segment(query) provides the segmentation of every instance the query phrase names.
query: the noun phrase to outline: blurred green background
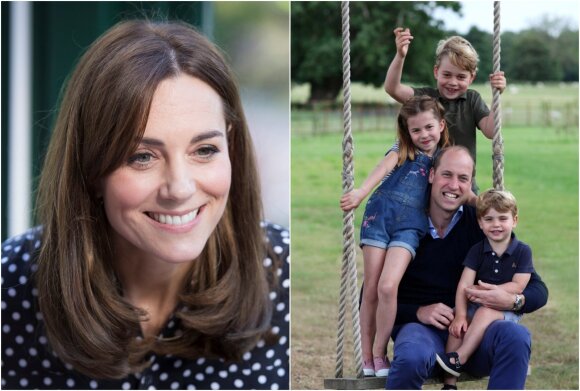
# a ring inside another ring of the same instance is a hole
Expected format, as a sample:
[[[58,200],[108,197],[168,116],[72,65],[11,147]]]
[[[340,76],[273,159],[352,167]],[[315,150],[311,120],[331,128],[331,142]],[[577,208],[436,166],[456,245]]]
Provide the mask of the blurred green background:
[[[86,48],[109,27],[124,19],[143,18],[168,20],[177,19],[191,23],[223,49],[237,76],[248,121],[255,143],[261,170],[266,219],[287,226],[289,222],[289,10],[289,2],[77,2],[2,2],[2,206],[2,239],[22,231],[32,224],[35,187],[58,107],[58,97],[63,83]],[[25,51],[30,55],[30,64],[12,64],[10,60]],[[24,84],[14,85],[11,81],[21,69],[28,69]],[[15,146],[10,143],[23,134],[29,135],[24,146]],[[14,97],[24,92],[30,97],[23,105]],[[11,183],[14,178],[25,183],[18,188]],[[20,158],[24,163],[15,163],[14,157]],[[12,114],[14,109],[22,109],[17,115]],[[264,142],[273,146],[268,149],[264,148]]]

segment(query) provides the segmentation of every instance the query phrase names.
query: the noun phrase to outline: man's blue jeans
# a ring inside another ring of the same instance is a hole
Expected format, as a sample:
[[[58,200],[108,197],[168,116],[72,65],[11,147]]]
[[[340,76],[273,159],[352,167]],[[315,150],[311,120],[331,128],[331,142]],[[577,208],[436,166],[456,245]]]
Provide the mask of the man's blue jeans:
[[[488,389],[524,389],[531,351],[531,336],[528,330],[523,326],[512,322],[499,320],[492,323],[487,329],[480,346],[464,366],[466,372],[472,375],[480,377],[490,375]],[[430,377],[440,375],[442,371],[436,362],[435,353],[444,354],[448,330],[441,330],[418,323],[409,323],[402,326],[394,326],[393,335],[395,340],[394,349],[394,357],[386,384],[386,389],[421,389],[424,382]]]

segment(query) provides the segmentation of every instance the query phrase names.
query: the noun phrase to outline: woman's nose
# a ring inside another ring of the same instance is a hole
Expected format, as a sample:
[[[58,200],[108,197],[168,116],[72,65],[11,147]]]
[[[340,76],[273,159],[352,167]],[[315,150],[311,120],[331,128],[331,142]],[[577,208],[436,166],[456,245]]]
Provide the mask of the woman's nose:
[[[186,200],[194,194],[196,190],[196,182],[193,173],[193,169],[185,162],[174,162],[167,167],[164,182],[161,188],[160,194],[164,199],[168,199],[178,201]]]

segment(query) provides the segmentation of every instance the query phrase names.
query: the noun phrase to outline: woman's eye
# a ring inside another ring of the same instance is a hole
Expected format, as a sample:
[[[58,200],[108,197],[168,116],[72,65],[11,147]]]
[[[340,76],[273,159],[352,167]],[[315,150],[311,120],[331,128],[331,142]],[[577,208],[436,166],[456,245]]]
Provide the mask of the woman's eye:
[[[195,150],[195,155],[197,156],[203,159],[210,160],[215,154],[220,152],[218,148],[216,146],[210,145],[204,145]]]
[[[145,166],[146,166],[151,163],[153,157],[151,153],[136,153],[129,158],[128,162],[130,165]]]

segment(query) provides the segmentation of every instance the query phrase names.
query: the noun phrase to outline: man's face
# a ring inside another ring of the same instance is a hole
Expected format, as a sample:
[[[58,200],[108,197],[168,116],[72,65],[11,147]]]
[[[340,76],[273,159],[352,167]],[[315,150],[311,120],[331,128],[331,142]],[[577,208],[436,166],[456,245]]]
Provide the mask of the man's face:
[[[470,192],[472,184],[473,161],[469,154],[465,150],[459,149],[453,149],[446,151],[441,158],[440,163],[436,170],[431,169],[429,181],[432,185],[430,204],[431,213],[436,209],[447,212],[454,212],[463,204],[467,202]]]

